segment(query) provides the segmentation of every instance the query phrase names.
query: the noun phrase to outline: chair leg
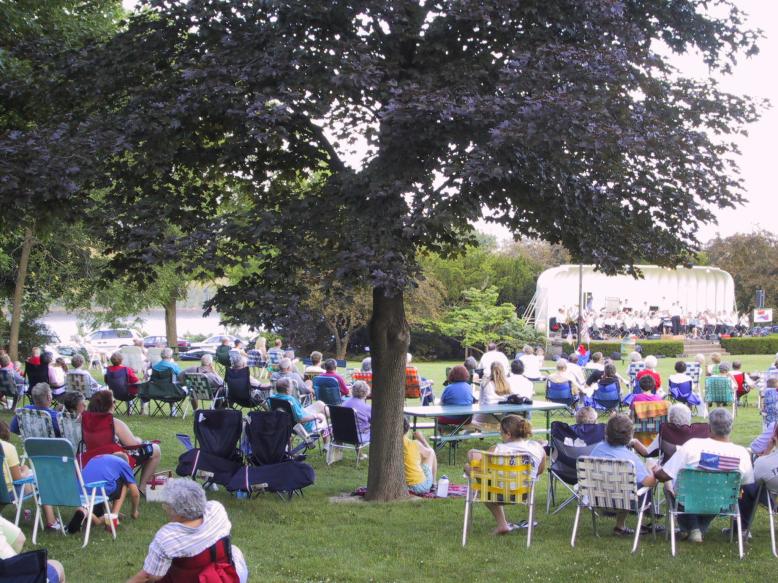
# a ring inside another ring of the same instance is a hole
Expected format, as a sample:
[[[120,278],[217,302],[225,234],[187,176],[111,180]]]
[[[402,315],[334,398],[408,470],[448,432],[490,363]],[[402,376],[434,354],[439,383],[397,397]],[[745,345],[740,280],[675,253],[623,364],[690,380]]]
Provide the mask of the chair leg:
[[[91,491],[91,496],[88,496],[88,505],[86,517],[86,525],[84,541],[82,548],[86,547],[88,543],[91,529],[93,512],[97,489],[95,488]]]
[[[571,547],[575,547],[575,540],[581,511],[581,507],[580,502],[576,508],[576,513],[575,515],[573,527],[571,539]]]
[[[37,544],[37,537],[39,521],[40,521],[41,508],[39,504],[36,504],[36,509],[35,520],[32,537],[33,544]]]
[[[531,544],[534,517],[535,495],[535,486],[533,485],[530,492],[529,501],[528,531],[527,536],[527,548],[529,548]]]
[[[739,511],[736,516],[738,541],[739,557],[741,559],[743,559],[744,555],[743,542],[742,523]]]
[[[767,504],[769,515],[769,520],[771,540],[771,546],[772,552],[775,557],[778,557],[778,553],[776,550],[776,541],[773,506],[772,508],[771,492],[768,489],[767,494]]]
[[[111,514],[112,510],[108,503],[108,498],[105,492],[104,486],[101,489],[101,494],[103,497],[103,502],[104,508],[106,513]],[[115,527],[113,519],[109,520],[111,533],[114,540],[116,539],[116,532]]]
[[[643,499],[638,516],[633,545],[631,552],[634,554],[638,548],[640,532],[643,518],[646,507],[648,497],[648,493],[645,493]]]
[[[669,532],[671,544],[671,555],[675,558],[676,550],[675,527],[675,516],[672,509],[668,508],[669,520]]]
[[[550,471],[548,474],[547,498],[546,503],[546,513],[549,514],[553,495],[553,475]]]
[[[464,516],[463,530],[462,539],[462,546],[465,547],[467,540],[467,536],[469,516],[471,511],[471,502],[470,498],[471,496],[469,484],[466,493],[466,498]]]

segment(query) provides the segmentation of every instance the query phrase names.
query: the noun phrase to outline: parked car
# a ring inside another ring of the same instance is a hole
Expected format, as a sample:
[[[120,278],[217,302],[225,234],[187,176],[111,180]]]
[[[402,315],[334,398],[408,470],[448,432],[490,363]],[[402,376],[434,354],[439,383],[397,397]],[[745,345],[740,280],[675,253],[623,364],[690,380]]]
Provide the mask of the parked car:
[[[160,346],[167,346],[167,336],[148,336],[143,339],[144,347],[149,348]],[[177,340],[178,350],[189,350],[191,347],[191,343],[186,339],[178,336]]]
[[[178,357],[179,360],[184,361],[200,361],[203,355],[206,354],[214,355],[215,351],[211,349],[207,348],[196,348],[185,352],[181,352]]]
[[[238,337],[230,335],[214,335],[201,342],[192,343],[191,346],[192,349],[199,348],[208,348],[213,350],[213,351],[221,345],[222,339],[226,337],[230,340],[231,346]]]
[[[85,344],[90,347],[102,353],[109,354],[120,349],[121,347],[132,345],[135,339],[140,339],[140,336],[135,332],[129,329],[105,329],[92,332],[85,339]]]

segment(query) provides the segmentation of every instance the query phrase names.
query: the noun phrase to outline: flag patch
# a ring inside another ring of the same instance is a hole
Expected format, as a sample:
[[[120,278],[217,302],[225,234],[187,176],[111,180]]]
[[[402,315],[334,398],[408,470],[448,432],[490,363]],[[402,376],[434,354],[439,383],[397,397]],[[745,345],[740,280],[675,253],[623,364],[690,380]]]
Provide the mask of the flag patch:
[[[740,465],[740,461],[738,457],[725,456],[717,454],[702,452],[698,466],[701,469],[721,471],[727,471],[738,470]]]

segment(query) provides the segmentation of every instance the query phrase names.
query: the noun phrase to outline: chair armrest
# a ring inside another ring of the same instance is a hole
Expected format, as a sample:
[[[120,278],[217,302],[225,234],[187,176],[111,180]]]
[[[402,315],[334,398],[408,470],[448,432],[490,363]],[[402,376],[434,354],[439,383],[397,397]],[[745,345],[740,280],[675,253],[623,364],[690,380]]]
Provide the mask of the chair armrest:
[[[108,485],[107,481],[101,480],[103,481],[98,481],[87,483],[85,483],[85,487],[88,489],[93,490],[99,488],[103,488]]]
[[[653,487],[643,486],[637,490],[637,496],[639,497],[644,495],[653,490]]]
[[[13,480],[13,484],[15,485],[19,485],[31,483],[34,483],[35,479],[35,477],[31,475],[32,476],[25,477],[17,480]]]

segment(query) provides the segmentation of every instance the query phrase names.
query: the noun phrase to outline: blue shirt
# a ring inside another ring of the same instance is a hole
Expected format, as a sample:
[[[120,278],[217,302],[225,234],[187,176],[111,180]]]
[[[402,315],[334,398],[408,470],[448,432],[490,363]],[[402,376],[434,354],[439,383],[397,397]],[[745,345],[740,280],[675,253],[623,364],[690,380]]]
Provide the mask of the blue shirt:
[[[604,441],[602,441],[594,447],[590,455],[593,457],[598,457],[632,461],[635,467],[638,487],[641,487],[645,478],[650,475],[645,465],[639,456],[625,446],[613,446]]]
[[[105,489],[107,496],[113,494],[120,486],[119,481],[121,480],[128,485],[136,483],[132,470],[127,462],[118,456],[114,455],[101,455],[91,459],[83,469],[82,474],[85,485],[92,482],[103,481],[107,482]]]
[[[293,396],[286,394],[274,393],[271,398],[284,400],[290,403],[294,417],[294,422],[299,422],[306,414],[299,401]],[[312,431],[315,429],[315,425],[313,421],[311,421],[303,424],[307,431]]]
[[[166,360],[161,360],[154,365],[153,365],[152,369],[159,372],[163,372],[168,369],[172,370],[173,374],[174,382],[177,377],[181,372],[180,368],[175,362]]]
[[[469,382],[463,381],[450,383],[444,390],[441,397],[441,405],[453,405],[465,406],[472,405],[473,401],[472,388]]]
[[[24,406],[25,409],[40,410],[46,411],[51,418],[54,431],[56,437],[61,437],[61,432],[58,423],[58,419],[59,413],[54,410],[30,404]],[[18,423],[18,418],[14,415],[11,421],[10,428],[11,431],[16,434],[20,434],[20,431]]]

